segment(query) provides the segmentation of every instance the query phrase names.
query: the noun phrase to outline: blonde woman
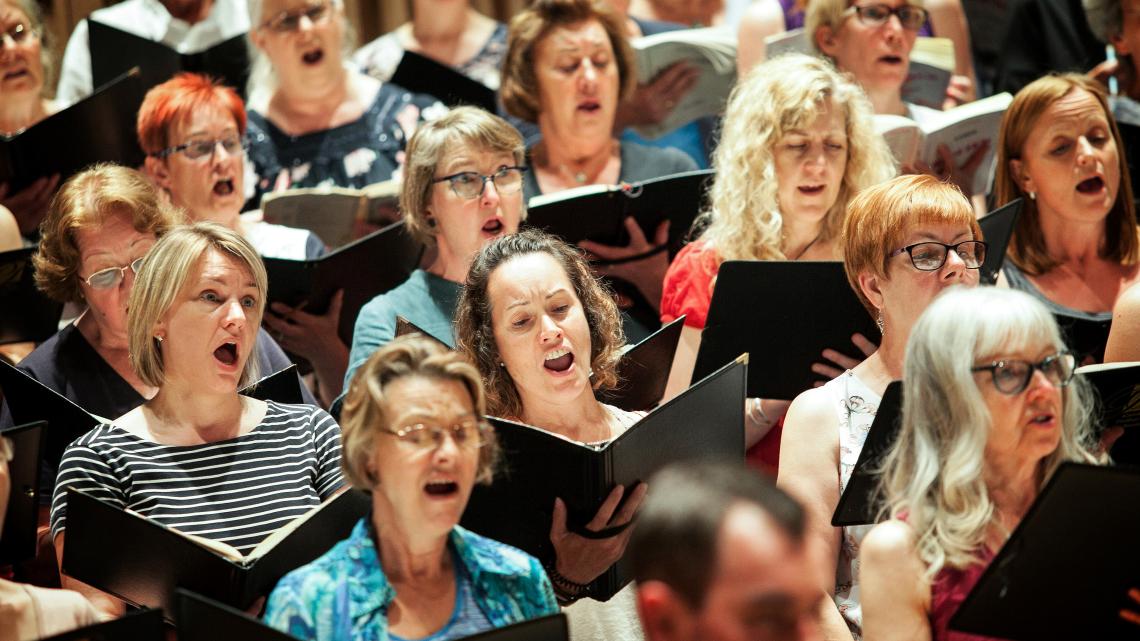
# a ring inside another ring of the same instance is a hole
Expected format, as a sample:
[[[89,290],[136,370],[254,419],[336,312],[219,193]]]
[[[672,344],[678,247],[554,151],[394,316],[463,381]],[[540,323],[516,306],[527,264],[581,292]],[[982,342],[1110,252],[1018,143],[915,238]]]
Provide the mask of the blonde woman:
[[[688,381],[720,264],[727,260],[838,260],[843,256],[838,241],[849,200],[861,190],[895,175],[895,163],[884,141],[873,131],[871,108],[861,90],[823,60],[799,54],[775,58],[757,67],[734,89],[727,106],[721,141],[713,161],[718,176],[710,192],[711,205],[698,222],[704,229],[699,238],[682,249],[666,273],[661,304],[661,319],[667,322],[686,314],[686,326],[673,379]],[[749,416],[749,446],[758,442],[786,411],[787,402],[763,401]],[[773,435],[773,449],[761,459],[773,467],[778,457],[778,435]],[[855,364],[837,353],[828,356],[845,369]],[[823,373],[838,374],[843,370],[829,368]]]
[[[885,462],[883,485],[892,519],[875,527],[862,543],[863,629],[867,639],[921,641],[950,639],[949,620],[1055,470],[1064,461],[1096,462],[1089,449],[1089,392],[1083,379],[1073,377],[1075,361],[1062,342],[1055,320],[1043,304],[1023,292],[993,288],[949,291],[931,304],[915,326],[906,350],[902,423],[899,439]]]

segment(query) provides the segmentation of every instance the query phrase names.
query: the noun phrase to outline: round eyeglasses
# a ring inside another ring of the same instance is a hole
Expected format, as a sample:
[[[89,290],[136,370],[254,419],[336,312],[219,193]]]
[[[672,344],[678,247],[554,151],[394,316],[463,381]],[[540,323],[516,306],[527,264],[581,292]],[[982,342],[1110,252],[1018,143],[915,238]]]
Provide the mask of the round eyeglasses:
[[[1018,395],[1027,388],[1035,370],[1041,371],[1052,384],[1058,387],[1068,386],[1074,376],[1076,367],[1076,357],[1070,352],[1058,352],[1036,363],[1016,359],[996,361],[989,364],[971,368],[972,372],[989,371],[995,388],[1001,393],[1009,395]]]
[[[523,173],[528,168],[519,166],[512,166],[508,167],[502,167],[492,174],[488,175],[483,175],[476,172],[461,172],[431,180],[433,184],[446,181],[450,183],[452,191],[461,198],[469,200],[480,197],[485,189],[486,182],[490,181],[494,183],[496,190],[501,194],[514,194],[521,190]]]
[[[91,287],[95,289],[108,289],[117,286],[123,279],[125,275],[125,271],[129,269],[137,275],[143,263],[144,258],[140,257],[125,265],[117,267],[112,267],[100,270],[83,280]]]
[[[23,23],[16,23],[5,31],[0,32],[0,48],[10,41],[14,45],[20,45],[31,38],[38,37],[39,33]]]
[[[434,450],[442,446],[447,436],[461,449],[477,449],[485,445],[492,427],[484,421],[472,419],[459,422],[449,426],[421,423],[410,425],[394,430],[384,430],[384,433],[396,437],[401,444],[414,451],[425,452]]]
[[[970,240],[951,245],[933,241],[928,241],[917,243],[895,250],[888,255],[888,259],[905,252],[909,255],[912,265],[920,271],[936,271],[942,268],[947,259],[949,251],[953,250],[968,269],[979,269],[984,262],[988,245],[985,241]]]
[[[311,3],[302,9],[291,11],[282,11],[263,23],[262,27],[278,33],[286,33],[299,30],[301,18],[307,18],[311,24],[319,24],[328,16],[329,3],[325,1]]]
[[[871,4],[873,5],[851,6],[845,12],[846,16],[854,13],[862,24],[871,27],[877,27],[886,23],[892,15],[897,15],[901,25],[904,29],[915,31],[919,30],[927,20],[928,13],[924,8],[908,4],[893,8],[885,4]]]
[[[247,142],[241,137],[236,135],[214,140],[197,140],[166,148],[156,152],[150,155],[159,158],[166,158],[175,153],[183,153],[189,160],[200,160],[206,158],[212,159],[219,143],[227,154],[233,155],[246,148]]]

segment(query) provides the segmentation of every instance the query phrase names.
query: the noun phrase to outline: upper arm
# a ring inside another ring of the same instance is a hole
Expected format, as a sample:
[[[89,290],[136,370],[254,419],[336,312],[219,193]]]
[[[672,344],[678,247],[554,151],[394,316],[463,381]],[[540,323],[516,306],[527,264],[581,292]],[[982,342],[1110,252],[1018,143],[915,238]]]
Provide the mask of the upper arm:
[[[395,313],[383,297],[375,299],[364,306],[359,313],[354,328],[352,343],[349,356],[349,362],[344,383],[344,391],[348,390],[353,374],[377,349],[393,340],[395,336]]]
[[[1140,360],[1140,284],[1131,287],[1121,294],[1114,307],[1112,322],[1104,357],[1104,362],[1136,361]]]
[[[929,0],[925,6],[930,13],[931,25],[936,36],[949,38],[954,43],[955,65],[955,74],[969,77],[976,87],[977,81],[973,68],[972,51],[968,26],[965,14],[960,0]]]
[[[742,78],[755,66],[763,62],[766,58],[765,38],[785,32],[785,20],[782,7],[776,0],[755,0],[748,8],[741,19],[738,37],[737,70],[738,78]]]
[[[73,488],[83,491],[93,497],[123,509],[127,507],[124,493],[121,482],[101,455],[90,447],[73,443],[65,451],[60,463],[53,495],[50,514],[51,530],[53,537],[57,537],[66,529],[66,500],[68,488]]]
[[[831,518],[839,499],[839,454],[838,417],[829,400],[828,391],[821,389],[813,389],[800,394],[792,403],[786,415],[782,434],[777,485],[789,492],[803,504],[806,513],[809,533],[826,546],[830,585],[826,586],[828,593],[832,593],[840,542],[840,529],[831,525]]]
[[[914,548],[912,529],[904,523],[891,520],[875,526],[862,541],[861,548],[860,588],[864,637],[878,641],[929,641],[932,635],[928,619],[930,588],[924,577],[925,569]]]
[[[328,413],[315,407],[311,418],[312,424],[314,445],[317,456],[317,475],[315,487],[322,501],[336,494],[344,484],[340,463],[342,454],[340,427]]]

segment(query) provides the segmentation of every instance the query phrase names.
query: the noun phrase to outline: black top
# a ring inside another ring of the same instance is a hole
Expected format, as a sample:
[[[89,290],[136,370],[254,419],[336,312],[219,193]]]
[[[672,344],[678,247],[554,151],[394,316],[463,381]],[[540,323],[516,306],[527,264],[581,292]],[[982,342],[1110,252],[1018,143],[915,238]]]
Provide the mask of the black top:
[[[1015,93],[1034,80],[1052,71],[1085,73],[1105,58],[1105,48],[1092,33],[1087,23],[1081,0],[1019,0],[1009,8],[1009,21],[1003,48],[997,64],[994,93],[1005,91]]]

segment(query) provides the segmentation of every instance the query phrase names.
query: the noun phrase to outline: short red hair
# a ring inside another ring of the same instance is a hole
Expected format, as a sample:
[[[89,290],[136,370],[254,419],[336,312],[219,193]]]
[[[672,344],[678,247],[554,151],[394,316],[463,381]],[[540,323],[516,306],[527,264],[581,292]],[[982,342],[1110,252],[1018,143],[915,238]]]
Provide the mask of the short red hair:
[[[140,145],[146,154],[154,154],[171,146],[169,138],[170,129],[175,123],[185,121],[197,110],[213,106],[231,112],[241,135],[245,134],[247,119],[243,101],[234,90],[205,75],[190,73],[179,73],[169,80],[150,89],[147,93],[139,110],[137,121],[137,134]]]

